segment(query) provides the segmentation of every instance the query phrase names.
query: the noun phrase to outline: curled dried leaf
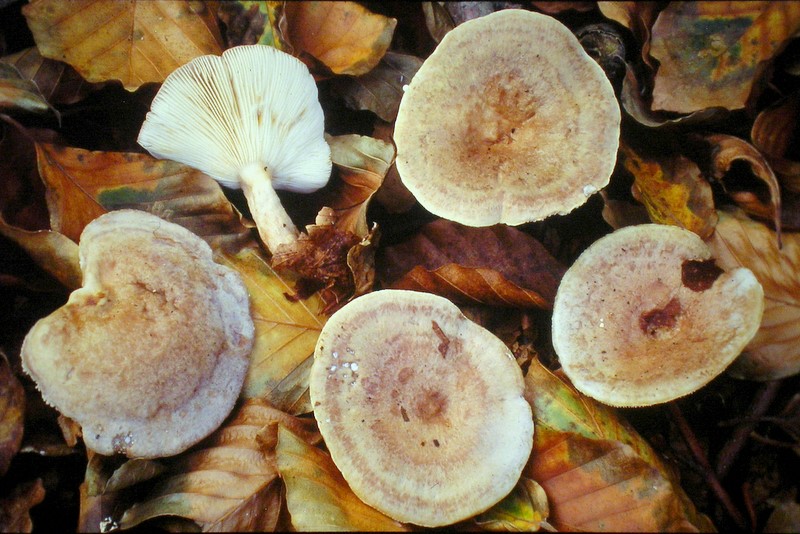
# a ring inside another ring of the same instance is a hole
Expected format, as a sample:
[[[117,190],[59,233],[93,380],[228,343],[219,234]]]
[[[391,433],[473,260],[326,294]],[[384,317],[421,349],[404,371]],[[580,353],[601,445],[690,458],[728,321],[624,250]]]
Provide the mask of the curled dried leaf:
[[[550,308],[558,283],[565,269],[536,239],[514,228],[503,225],[484,228],[472,228],[442,219],[428,224],[417,234],[403,243],[387,247],[381,251],[377,261],[379,277],[384,285],[397,289],[409,289],[436,293],[462,303],[480,303],[504,306]]]

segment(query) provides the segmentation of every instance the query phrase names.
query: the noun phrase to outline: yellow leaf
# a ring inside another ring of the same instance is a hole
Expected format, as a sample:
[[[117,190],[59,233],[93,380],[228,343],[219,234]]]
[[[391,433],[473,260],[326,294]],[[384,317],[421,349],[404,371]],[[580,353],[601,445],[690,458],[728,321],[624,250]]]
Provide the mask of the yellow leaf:
[[[726,270],[741,266],[749,268],[764,288],[765,305],[760,328],[743,353],[729,368],[729,372],[735,376],[757,380],[772,380],[797,374],[800,370],[800,232],[783,233],[783,246],[779,250],[775,232],[763,224],[749,219],[742,211],[730,212],[720,211],[716,231],[708,243],[718,264]]]
[[[362,502],[351,490],[328,454],[302,440],[289,429],[280,426],[278,431],[277,460],[278,469],[286,487],[286,499],[293,526],[297,531],[399,531],[408,530],[401,524],[391,519]]]
[[[634,192],[638,194],[653,222],[678,226],[694,232],[704,238],[709,236],[713,231],[716,218],[711,187],[701,175],[699,168],[691,161],[679,155],[658,160],[648,159],[641,156],[628,146],[621,145],[625,167],[634,177]]]
[[[255,325],[255,341],[251,356],[251,362],[242,392],[244,398],[260,397],[266,399],[279,409],[294,414],[311,412],[308,396],[308,371],[312,362],[316,342],[326,318],[320,313],[324,305],[317,294],[303,301],[291,301],[285,296],[293,292],[294,280],[287,274],[278,275],[259,249],[245,248],[238,252],[221,252],[216,255],[215,260],[234,269],[241,275],[250,294],[253,318]]]
[[[195,521],[206,531],[262,531],[274,529],[277,522],[280,504],[280,490],[274,483],[278,475],[275,450],[278,424],[291,428],[312,442],[318,441],[318,434],[310,429],[308,420],[294,418],[257,399],[247,400],[230,422],[220,429],[198,449],[164,461],[167,466],[165,473],[159,478],[153,490],[147,493],[144,501],[138,502],[126,510],[120,521],[120,528],[130,528],[155,517],[174,515]]]
[[[335,74],[361,75],[375,67],[386,52],[391,42],[397,21],[395,19],[372,13],[356,2],[333,2],[308,1],[304,2],[286,2],[284,10],[286,18],[287,32],[283,35],[295,49],[297,53],[304,52],[319,60]]]
[[[487,511],[477,516],[474,520],[483,530],[494,531],[538,531],[543,526],[550,527],[546,520],[549,514],[549,509],[546,492],[536,481],[523,476],[509,495]]]
[[[708,518],[699,514],[675,480],[671,471],[644,439],[612,409],[582,395],[566,381],[549,372],[538,360],[533,360],[525,377],[526,387],[525,396],[532,406],[536,430],[530,459],[522,474],[537,481],[547,493],[550,515],[548,522],[560,530],[619,531],[714,530]]]
[[[89,83],[119,79],[130,92],[147,82],[161,82],[177,67],[200,55],[222,53],[222,40],[214,14],[203,2],[167,0],[74,0],[67,2],[59,0],[35,0],[23,7],[23,12],[42,56],[70,63]]]

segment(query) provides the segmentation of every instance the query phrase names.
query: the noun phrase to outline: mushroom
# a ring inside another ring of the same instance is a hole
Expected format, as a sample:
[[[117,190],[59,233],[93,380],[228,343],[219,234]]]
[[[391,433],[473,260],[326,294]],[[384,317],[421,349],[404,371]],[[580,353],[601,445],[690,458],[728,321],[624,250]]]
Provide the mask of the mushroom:
[[[725,272],[714,263],[710,250],[698,235],[679,227],[656,224],[644,224],[619,229],[598,240],[582,253],[562,278],[555,298],[552,319],[552,342],[564,372],[578,390],[606,404],[621,407],[646,406],[669,401],[696,391],[724,371],[741,352],[759,328],[764,305],[762,288],[752,272],[743,267]]]
[[[354,299],[331,316],[320,333],[310,374],[310,396],[318,425],[333,460],[358,498],[396,520],[430,527],[450,524],[484,511],[508,494],[518,480],[532,449],[533,423],[531,408],[523,396],[523,375],[508,347],[487,330],[467,319],[451,301],[437,295],[403,290],[381,290]]]
[[[261,238],[272,253],[282,244],[294,243],[299,232],[282,205],[275,189],[306,193],[314,191],[327,184],[331,171],[330,149],[324,137],[324,117],[314,79],[302,62],[288,54],[265,45],[243,45],[226,50],[221,56],[209,55],[198,57],[176,69],[167,77],[152,103],[138,137],[138,143],[156,157],[173,160],[193,167],[209,175],[227,187],[242,189]]]
[[[88,224],[80,236],[79,252],[84,285],[72,293],[64,306],[36,322],[23,341],[21,352],[23,370],[32,377],[46,402],[81,425],[86,447],[104,455],[119,453],[132,457],[152,458],[177,454],[213,432],[230,412],[240,392],[247,370],[255,333],[246,288],[236,272],[213,261],[210,247],[201,239],[183,227],[139,210],[119,210],[102,215]]]
[[[553,17],[519,9],[508,9],[465,22],[449,32],[415,74],[401,101],[393,135],[397,148],[396,166],[404,184],[428,212],[468,226],[488,226],[499,223],[516,225],[572,211],[607,184],[615,165],[621,116],[614,91],[600,66],[585,52],[574,35]]]

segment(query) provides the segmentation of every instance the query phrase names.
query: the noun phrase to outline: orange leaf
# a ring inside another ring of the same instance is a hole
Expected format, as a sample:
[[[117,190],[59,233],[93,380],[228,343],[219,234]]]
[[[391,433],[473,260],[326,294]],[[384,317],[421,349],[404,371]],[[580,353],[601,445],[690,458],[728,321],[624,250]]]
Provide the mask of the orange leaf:
[[[525,396],[533,410],[536,431],[530,459],[522,475],[535,479],[547,493],[550,511],[548,522],[560,530],[613,531],[714,531],[709,519],[699,514],[673,477],[672,472],[643,438],[612,409],[582,395],[567,382],[547,370],[538,360],[533,360],[525,377]]]
[[[460,303],[481,303],[501,306],[550,308],[564,268],[533,238],[514,228],[502,225],[485,228],[472,228],[441,219],[428,224],[415,236],[403,243],[385,248],[378,260],[378,273],[384,284],[393,288],[432,292]]]
[[[98,216],[113,209],[127,208],[144,210],[186,227],[215,246],[241,244],[249,239],[249,231],[242,226],[240,219],[216,182],[209,177],[189,167],[167,160],[157,160],[147,154],[91,151],[46,144],[37,144],[40,174],[48,189],[47,196],[52,228],[77,242],[85,225]]]
[[[23,7],[23,12],[42,56],[70,63],[89,83],[119,79],[130,92],[147,82],[160,82],[177,67],[200,55],[222,53],[222,40],[214,14],[201,2],[165,0],[78,0],[67,2],[56,0],[36,0]]]
[[[287,20],[287,32],[284,36],[296,50],[298,54],[305,52],[320,61],[335,74],[346,74],[356,76],[366,73],[376,66],[387,50],[391,42],[397,21],[395,19],[372,13],[356,2],[331,2],[308,1],[285,3],[284,13]]]
[[[715,106],[736,109],[745,107],[763,63],[775,57],[800,27],[800,3],[794,2],[745,1],[722,2],[671,2],[659,15],[652,29],[651,55],[660,62],[653,92],[653,108],[685,113]]]

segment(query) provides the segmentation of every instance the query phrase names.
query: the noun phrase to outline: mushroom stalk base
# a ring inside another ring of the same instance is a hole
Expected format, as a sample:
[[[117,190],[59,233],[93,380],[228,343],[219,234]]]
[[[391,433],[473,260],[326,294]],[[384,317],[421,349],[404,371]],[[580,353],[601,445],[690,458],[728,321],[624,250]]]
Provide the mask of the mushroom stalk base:
[[[249,164],[241,169],[239,176],[242,188],[252,215],[260,236],[272,254],[282,245],[294,243],[297,239],[299,233],[295,225],[283,207],[272,185],[272,177],[266,169],[257,164]]]

